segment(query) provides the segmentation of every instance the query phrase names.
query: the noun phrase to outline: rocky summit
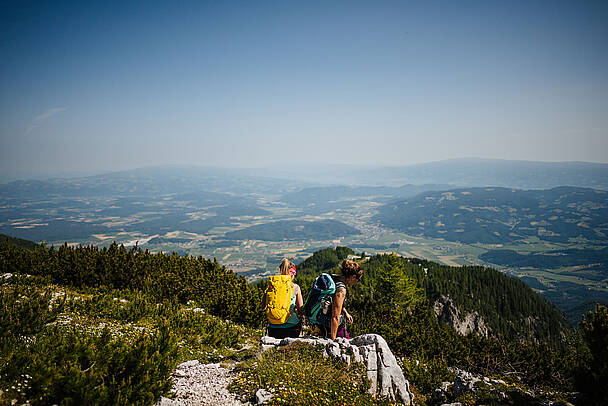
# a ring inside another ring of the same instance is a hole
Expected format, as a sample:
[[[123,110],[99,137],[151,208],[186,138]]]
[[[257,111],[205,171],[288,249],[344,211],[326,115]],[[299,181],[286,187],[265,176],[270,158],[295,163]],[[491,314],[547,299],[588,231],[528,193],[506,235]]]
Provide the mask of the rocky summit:
[[[379,334],[365,334],[349,340],[342,338],[333,340],[315,337],[289,338],[281,339],[265,336],[261,338],[261,345],[262,351],[275,347],[289,345],[299,341],[312,345],[319,345],[324,347],[323,356],[340,359],[347,363],[358,362],[365,364],[368,378],[371,382],[370,393],[376,395],[386,396],[393,400],[399,401],[407,405],[413,405],[414,396],[410,389],[409,383],[405,378],[397,360],[385,340]]]

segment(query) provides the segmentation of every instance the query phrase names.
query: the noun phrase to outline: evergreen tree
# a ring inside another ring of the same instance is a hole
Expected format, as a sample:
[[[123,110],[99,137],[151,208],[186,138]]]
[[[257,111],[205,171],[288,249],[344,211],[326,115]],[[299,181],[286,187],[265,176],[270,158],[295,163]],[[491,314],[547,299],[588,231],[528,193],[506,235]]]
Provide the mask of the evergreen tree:
[[[584,387],[591,397],[597,400],[604,399],[608,399],[608,307],[602,306],[598,304],[595,312],[592,311],[588,313],[587,318],[583,317],[581,323],[581,327],[584,339],[589,349],[591,359],[582,382]]]

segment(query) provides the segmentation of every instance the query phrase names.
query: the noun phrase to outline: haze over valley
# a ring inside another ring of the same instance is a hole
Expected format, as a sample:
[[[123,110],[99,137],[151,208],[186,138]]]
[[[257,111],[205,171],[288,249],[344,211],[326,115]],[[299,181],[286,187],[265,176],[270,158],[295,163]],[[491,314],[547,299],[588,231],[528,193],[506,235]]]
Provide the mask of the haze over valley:
[[[405,256],[423,258],[450,265],[488,265],[519,277],[559,306],[574,321],[596,301],[608,301],[608,205],[607,164],[547,164],[528,162],[460,160],[399,168],[349,168],[363,179],[380,176],[375,187],[368,183],[339,185],[251,175],[244,170],[178,166],[145,168],[90,177],[12,182],[1,186],[0,233],[49,245],[74,244],[107,246],[114,242],[131,246],[137,243],[142,249],[216,258],[228,267],[253,279],[274,271],[281,258],[288,257],[301,261],[322,247],[347,246],[360,253],[395,252]],[[329,168],[324,181],[343,174]],[[458,173],[464,184],[455,183],[453,173]],[[524,166],[528,176],[514,176]],[[530,184],[547,188],[523,189]],[[558,186],[561,180],[574,186]],[[412,184],[417,176],[423,183]],[[502,187],[487,187],[493,182]]]

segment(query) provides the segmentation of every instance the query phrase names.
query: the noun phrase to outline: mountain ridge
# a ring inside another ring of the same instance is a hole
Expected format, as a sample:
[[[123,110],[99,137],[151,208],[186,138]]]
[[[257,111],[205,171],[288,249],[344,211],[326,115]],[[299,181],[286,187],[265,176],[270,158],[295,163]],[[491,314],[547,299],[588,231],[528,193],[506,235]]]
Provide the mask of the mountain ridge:
[[[330,165],[306,165],[276,166],[257,168],[240,168],[188,165],[183,164],[148,166],[116,171],[99,171],[93,175],[55,177],[47,178],[33,177],[10,180],[4,184],[23,184],[36,179],[41,182],[82,181],[101,179],[105,177],[146,176],[170,172],[187,173],[189,177],[198,177],[202,175],[209,177],[234,177],[246,179],[258,178],[267,182],[271,185],[277,185],[288,180],[311,185],[341,184],[359,186],[400,186],[406,184],[444,183],[457,187],[494,186],[525,188],[548,188],[562,185],[593,187],[608,190],[608,163],[577,161],[544,161],[479,158],[456,158],[406,165],[367,166],[358,164]]]
[[[561,186],[552,189],[530,190],[496,187],[457,188],[446,191],[425,192],[410,198],[393,201],[381,207],[375,219],[387,226],[414,235],[418,234],[466,243],[474,243],[479,242],[489,244],[503,243],[533,236],[550,241],[568,242],[569,238],[576,238],[581,235],[591,241],[608,242],[608,192],[596,189],[566,186]]]

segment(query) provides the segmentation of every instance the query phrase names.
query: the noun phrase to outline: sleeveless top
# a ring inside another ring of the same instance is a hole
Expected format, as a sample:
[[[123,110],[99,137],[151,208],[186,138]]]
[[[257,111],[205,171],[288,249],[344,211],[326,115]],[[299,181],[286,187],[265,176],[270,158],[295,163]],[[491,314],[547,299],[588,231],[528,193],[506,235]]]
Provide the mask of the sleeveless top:
[[[336,282],[336,292],[337,292],[339,288],[343,288],[345,291],[345,297],[342,305],[343,309],[347,302],[349,294],[346,284],[340,281],[341,282]],[[345,318],[341,313],[340,315],[340,322],[339,326],[345,325]],[[335,298],[335,293],[334,296]]]
[[[289,311],[291,312],[291,315],[289,319],[284,323],[279,325],[271,324],[269,322],[268,326],[272,328],[290,328],[296,326],[300,321],[296,314],[295,310],[296,298],[295,289],[292,289],[292,294],[290,307]]]
[[[345,292],[346,290],[346,295],[343,303],[343,307],[345,305],[348,298],[348,290],[345,283],[344,283],[340,281],[335,283],[336,292],[337,292],[339,288],[344,288]]]
[[[332,319],[331,310],[331,306],[327,314],[320,314],[318,318],[321,324],[327,328],[329,328],[331,324],[331,317]],[[345,307],[348,297],[349,293],[346,285],[343,281],[335,282],[335,286],[336,292],[342,287],[346,293],[344,301],[342,306]],[[339,326],[345,325],[345,319],[344,315],[340,314],[340,321]],[[329,298],[331,299],[330,306],[333,301],[335,297],[335,293]],[[336,275],[331,275],[333,280],[335,280],[339,277]]]

